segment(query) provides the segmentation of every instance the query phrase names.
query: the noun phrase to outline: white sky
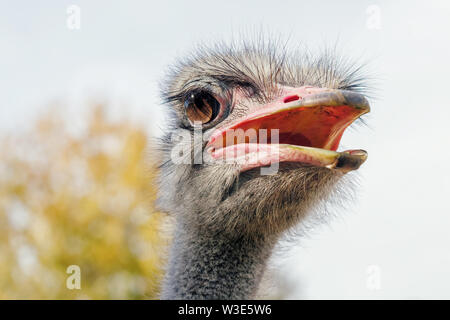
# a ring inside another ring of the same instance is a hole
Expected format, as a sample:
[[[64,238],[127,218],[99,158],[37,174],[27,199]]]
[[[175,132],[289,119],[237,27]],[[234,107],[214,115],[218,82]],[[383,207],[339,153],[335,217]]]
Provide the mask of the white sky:
[[[368,121],[371,128],[347,131],[342,144],[352,148],[363,148],[369,151],[369,159],[360,170],[361,188],[358,203],[351,206],[351,211],[326,227],[321,227],[286,255],[283,270],[292,281],[297,281],[302,285],[290,298],[450,298],[450,175],[446,165],[450,158],[448,125],[450,117],[448,78],[450,71],[450,1],[349,1],[344,3],[339,1],[158,1],[13,1],[0,0],[0,131],[11,131],[26,127],[48,102],[57,99],[69,100],[71,116],[79,114],[78,103],[96,94],[112,100],[114,115],[128,114],[147,122],[150,130],[156,134],[163,118],[158,102],[157,82],[167,66],[178,55],[185,53],[198,41],[226,38],[243,30],[264,28],[275,34],[290,35],[292,42],[301,42],[313,48],[338,41],[343,53],[373,61],[371,65],[379,80],[377,99],[372,101],[372,111]],[[66,26],[66,10],[69,4],[77,4],[81,9],[81,30],[69,30]],[[368,14],[366,10],[372,4],[380,9],[380,30],[367,29]],[[381,271],[378,291],[369,288],[376,275],[367,271],[373,264]],[[121,102],[127,103],[131,109],[123,112]],[[83,124],[74,120],[74,126]]]

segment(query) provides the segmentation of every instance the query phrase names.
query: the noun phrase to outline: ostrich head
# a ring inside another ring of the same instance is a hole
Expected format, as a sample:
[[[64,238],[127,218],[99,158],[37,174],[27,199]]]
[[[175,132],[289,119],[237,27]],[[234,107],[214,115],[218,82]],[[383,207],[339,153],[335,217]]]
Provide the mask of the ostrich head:
[[[362,93],[365,79],[360,76],[360,67],[348,63],[328,53],[315,58],[307,54],[277,49],[277,45],[265,43],[200,48],[194,55],[175,64],[162,87],[162,94],[172,123],[161,141],[164,160],[161,166],[160,202],[165,209],[174,214],[178,222],[177,232],[187,234],[183,241],[187,242],[210,238],[232,243],[243,241],[257,247],[259,242],[273,242],[285,231],[298,224],[314,205],[329,196],[347,172],[357,169],[368,156],[364,150],[337,151],[344,130],[362,115],[369,111],[369,105]],[[202,297],[227,297],[227,295],[204,295]],[[178,271],[169,271],[175,279]],[[184,255],[179,250],[172,255]],[[193,285],[193,290],[202,291]]]

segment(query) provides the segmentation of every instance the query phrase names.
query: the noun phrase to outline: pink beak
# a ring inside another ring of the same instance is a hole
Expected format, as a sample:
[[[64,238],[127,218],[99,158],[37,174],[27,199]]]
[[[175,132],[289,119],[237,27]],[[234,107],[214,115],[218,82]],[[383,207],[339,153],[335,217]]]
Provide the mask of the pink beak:
[[[278,161],[290,161],[335,168],[344,162],[347,171],[356,169],[368,158],[364,150],[351,150],[343,152],[336,152],[345,129],[362,115],[370,111],[369,103],[363,95],[351,91],[308,87],[290,88],[286,95],[248,115],[229,126],[216,131],[211,137],[207,146],[217,158],[223,156],[225,151],[230,148],[239,149],[245,154],[256,153],[266,150],[272,139],[273,129],[278,129]],[[254,165],[244,165],[242,170],[246,170],[275,161],[266,158],[262,163],[258,163]],[[267,133],[267,140],[263,141],[261,132]],[[352,161],[342,161],[350,157]],[[256,134],[248,134],[248,132],[256,132]]]

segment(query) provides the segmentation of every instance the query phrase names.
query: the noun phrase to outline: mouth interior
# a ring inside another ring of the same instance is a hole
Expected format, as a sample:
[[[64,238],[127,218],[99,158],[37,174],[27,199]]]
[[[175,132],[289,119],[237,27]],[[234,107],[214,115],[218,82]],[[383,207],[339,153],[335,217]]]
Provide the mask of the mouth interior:
[[[346,172],[357,169],[367,159],[367,153],[363,150],[348,150],[340,152],[336,151],[346,128],[363,114],[369,112],[369,106],[364,97],[345,91],[340,91],[309,96],[301,98],[296,95],[285,97],[281,104],[277,103],[260,109],[226,128],[217,130],[211,137],[207,145],[207,149],[215,160],[221,159],[239,164],[242,171],[265,166],[280,162],[293,162],[336,169]]]
[[[245,119],[216,134],[210,139],[210,143],[215,149],[224,148],[234,145],[243,144],[251,144],[255,143],[262,144],[282,144],[323,149],[328,150],[336,151],[339,145],[342,136],[346,128],[361,115],[361,110],[348,105],[342,105],[338,106],[320,106],[289,108],[278,110],[269,110],[261,114],[256,114]],[[276,138],[278,132],[278,141]]]

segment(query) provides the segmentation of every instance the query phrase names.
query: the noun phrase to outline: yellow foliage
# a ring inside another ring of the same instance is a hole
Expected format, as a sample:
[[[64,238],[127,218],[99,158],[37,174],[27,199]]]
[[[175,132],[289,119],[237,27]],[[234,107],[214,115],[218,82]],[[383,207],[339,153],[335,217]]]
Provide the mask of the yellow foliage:
[[[0,146],[0,299],[156,299],[162,275],[163,255],[168,240],[159,232],[165,215],[154,210],[155,191],[153,183],[156,169],[149,166],[147,138],[145,131],[141,126],[129,122],[115,123],[107,120],[101,107],[97,107],[88,121],[87,130],[73,134],[68,133],[61,117],[49,115],[41,119],[31,131],[26,134],[2,139]],[[68,277],[67,268],[72,265],[80,266],[81,273],[81,289],[69,289],[66,284]]]

